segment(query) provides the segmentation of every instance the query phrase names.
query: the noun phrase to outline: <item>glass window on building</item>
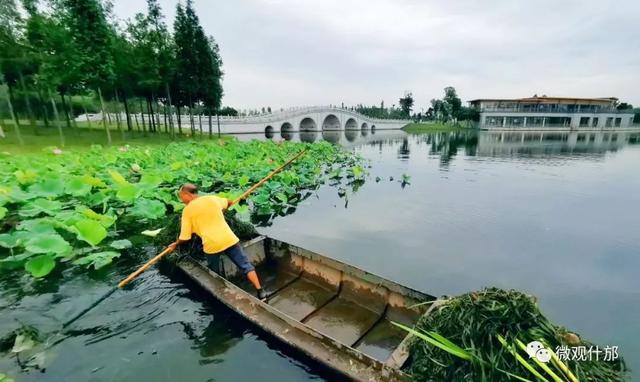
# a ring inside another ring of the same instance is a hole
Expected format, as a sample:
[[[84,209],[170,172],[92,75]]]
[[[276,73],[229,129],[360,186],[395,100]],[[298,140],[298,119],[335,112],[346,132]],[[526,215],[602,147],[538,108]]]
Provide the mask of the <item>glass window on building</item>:
[[[592,127],[597,127],[598,125],[598,117],[594,117],[592,120]]]
[[[596,137],[596,135],[594,134],[590,134],[589,138],[589,142],[594,142]]]
[[[613,123],[613,117],[608,117],[606,120],[605,127],[611,127]]]
[[[548,117],[547,120],[547,126],[552,127],[566,127],[570,126],[571,117]]]
[[[621,122],[622,118],[618,117],[619,118],[615,118],[615,127],[619,127],[621,126]]]
[[[524,118],[522,117],[507,117],[506,120],[506,125],[508,126],[519,127],[523,126]]]
[[[589,124],[589,117],[581,117],[580,120],[579,126],[582,127],[587,127]]]
[[[486,117],[485,122],[486,125],[493,126],[502,126],[502,118],[500,117]]]
[[[527,117],[527,126],[542,126],[543,121],[543,117]]]

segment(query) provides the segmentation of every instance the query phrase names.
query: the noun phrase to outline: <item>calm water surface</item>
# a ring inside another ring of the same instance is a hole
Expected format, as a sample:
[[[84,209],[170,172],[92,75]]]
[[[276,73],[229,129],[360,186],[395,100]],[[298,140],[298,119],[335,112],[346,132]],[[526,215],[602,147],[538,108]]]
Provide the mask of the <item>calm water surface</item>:
[[[601,345],[617,345],[633,369],[640,369],[640,239],[640,176],[640,134],[542,134],[448,133],[409,135],[402,132],[380,131],[293,134],[284,138],[300,141],[326,140],[345,145],[371,160],[370,176],[362,187],[339,198],[336,187],[323,186],[291,215],[277,219],[261,232],[335,258],[434,295],[452,295],[487,286],[518,289],[537,295],[542,308],[552,320],[573,329]],[[46,371],[21,372],[16,358],[0,352],[0,369],[21,381],[155,381],[324,380],[333,376],[301,359],[241,320],[169,269],[160,268],[147,272],[131,291],[117,293],[77,323],[62,341],[47,352]],[[65,271],[58,280],[34,282],[26,278],[5,277],[0,282],[0,336],[25,323],[37,327],[44,337],[60,328],[61,322],[92,302],[150,253],[95,275]],[[399,180],[402,174],[410,176],[410,184],[403,187]],[[240,139],[260,138],[264,136],[244,136]]]

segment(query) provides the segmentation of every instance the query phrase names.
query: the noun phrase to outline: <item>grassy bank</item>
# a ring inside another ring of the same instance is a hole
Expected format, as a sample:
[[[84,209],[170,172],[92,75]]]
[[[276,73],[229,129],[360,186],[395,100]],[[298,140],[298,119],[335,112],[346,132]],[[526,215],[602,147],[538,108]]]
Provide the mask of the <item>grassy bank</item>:
[[[101,124],[92,123],[91,129],[85,123],[77,123],[77,128],[68,129],[66,126],[62,128],[64,140],[63,145],[57,127],[32,126],[25,122],[20,127],[20,135],[24,144],[21,144],[15,132],[13,124],[2,123],[4,138],[0,137],[0,152],[21,153],[38,152],[47,147],[56,147],[66,149],[75,149],[89,148],[92,144],[108,145],[107,135]],[[204,132],[201,136],[199,132],[193,137],[186,134],[191,132],[183,130],[183,135],[176,134],[175,138],[164,132],[164,126],[161,127],[162,132],[155,133],[126,130],[126,126],[119,132],[116,123],[108,125],[111,138],[111,146],[121,146],[127,144],[133,146],[143,144],[147,145],[164,144],[171,142],[183,142],[189,140],[209,140],[208,132]],[[217,138],[215,131],[212,138]]]
[[[447,124],[439,122],[430,122],[426,123],[424,122],[422,123],[413,123],[409,124],[402,128],[405,132],[412,133],[426,132],[443,131],[455,131],[466,130],[470,129],[464,125],[458,124]]]

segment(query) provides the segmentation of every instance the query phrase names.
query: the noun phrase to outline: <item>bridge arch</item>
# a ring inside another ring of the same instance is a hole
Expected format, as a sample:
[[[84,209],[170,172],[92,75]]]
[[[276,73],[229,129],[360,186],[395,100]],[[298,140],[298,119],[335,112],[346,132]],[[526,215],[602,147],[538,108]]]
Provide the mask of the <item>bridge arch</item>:
[[[340,121],[337,116],[333,114],[328,114],[325,118],[322,124],[322,130],[340,130],[341,126]]]
[[[269,125],[265,127],[265,129],[264,133],[266,138],[269,139],[273,138],[274,136],[274,130],[273,126]]]
[[[299,130],[302,131],[313,131],[317,130],[317,125],[315,121],[311,118],[309,117],[305,117],[307,118],[302,119],[300,123]]]
[[[358,129],[357,122],[354,118],[350,118],[346,121],[345,126],[345,130],[356,130]]]
[[[290,136],[293,131],[293,126],[288,122],[284,122],[281,126],[281,137],[286,139],[286,136]]]
[[[361,126],[361,130],[364,131],[368,130],[368,124],[365,122],[363,122]]]

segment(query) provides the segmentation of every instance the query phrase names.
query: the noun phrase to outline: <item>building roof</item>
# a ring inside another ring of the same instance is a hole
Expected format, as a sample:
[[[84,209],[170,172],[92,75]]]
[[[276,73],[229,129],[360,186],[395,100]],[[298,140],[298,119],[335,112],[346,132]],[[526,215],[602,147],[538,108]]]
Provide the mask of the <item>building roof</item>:
[[[559,97],[536,96],[532,97],[511,99],[475,99],[468,102],[473,103],[484,101],[504,102],[531,103],[547,103],[568,102],[572,102],[579,103],[577,102],[600,103],[609,103],[619,100],[615,97],[589,98],[567,97]]]

